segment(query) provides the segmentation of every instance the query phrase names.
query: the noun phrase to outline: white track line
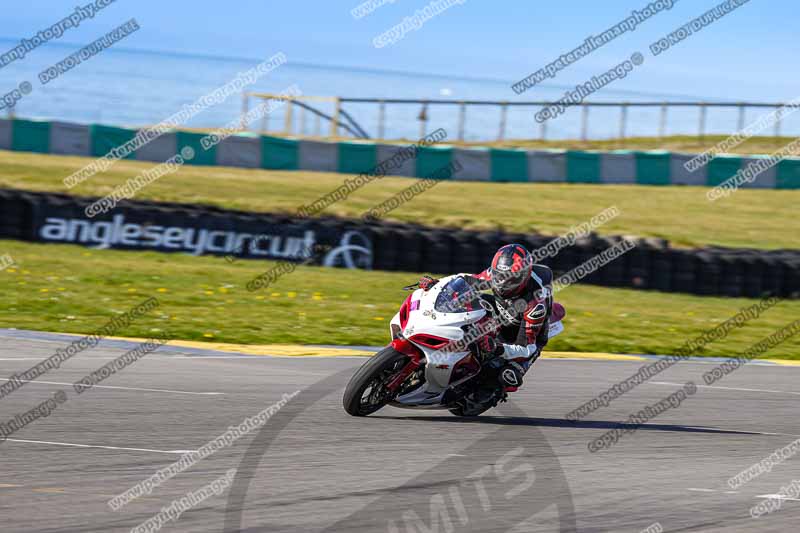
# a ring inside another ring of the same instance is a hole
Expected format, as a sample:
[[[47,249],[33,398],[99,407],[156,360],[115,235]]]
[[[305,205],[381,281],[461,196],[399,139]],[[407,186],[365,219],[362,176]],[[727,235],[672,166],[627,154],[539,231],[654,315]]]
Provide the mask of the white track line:
[[[703,388],[738,391],[753,392],[760,392],[781,394],[796,395],[800,396],[800,392],[796,392],[772,390],[761,389],[743,388],[728,387],[705,385],[697,385],[697,388]],[[683,386],[686,384],[684,383],[662,382],[646,382],[653,385]]]
[[[7,441],[10,442],[29,443],[61,446],[85,448],[94,448],[129,451],[136,451],[171,454],[183,454],[195,451],[197,450],[160,450],[140,448],[118,447],[113,446],[95,445],[80,444],[59,442],[43,441],[31,440],[8,438]]]
[[[792,501],[796,501],[800,502],[800,499],[791,497],[785,496],[781,494],[766,494],[762,495],[757,495],[753,498],[770,499],[775,499]],[[711,493],[723,492],[725,494],[738,494],[738,491],[719,491],[714,489],[696,488],[687,488],[688,491]]]
[[[712,493],[716,493],[720,492],[726,494],[737,494],[740,492],[736,491],[720,491],[715,489],[695,488],[689,488],[686,490],[690,491],[701,492]]]
[[[540,358],[540,361],[551,362],[556,362],[560,361],[569,362],[576,362],[580,361],[600,363],[628,363],[642,365],[640,364],[655,362],[668,356],[657,356],[655,357],[644,357],[640,360],[593,359],[577,357]],[[791,366],[781,366],[766,361],[752,360],[747,363],[748,366],[778,367],[788,369],[800,369],[800,366],[793,365]],[[716,365],[728,360],[718,360],[704,361],[697,359],[687,359],[678,361],[677,364]],[[621,355],[630,355],[636,357],[638,354],[618,354]]]
[[[100,388],[126,390],[170,393],[177,394],[200,395],[223,395],[226,393],[218,392],[199,392],[183,391],[160,389],[141,388],[116,386],[94,385],[90,388]],[[60,385],[72,386],[72,383],[55,382],[35,380],[20,380],[20,382],[37,384]],[[0,381],[10,381],[8,378],[0,378]]]
[[[800,499],[788,497],[780,494],[768,494],[764,495],[760,495],[754,496],[757,498],[776,499],[794,501],[800,501]]]
[[[29,360],[42,361],[41,357],[37,358],[29,357],[16,357],[14,358],[0,358],[0,361],[24,361]]]

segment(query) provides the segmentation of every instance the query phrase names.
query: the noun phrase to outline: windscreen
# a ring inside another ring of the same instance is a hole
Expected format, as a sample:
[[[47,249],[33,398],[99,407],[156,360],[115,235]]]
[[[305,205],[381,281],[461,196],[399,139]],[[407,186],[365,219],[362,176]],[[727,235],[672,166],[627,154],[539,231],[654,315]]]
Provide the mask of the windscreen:
[[[480,310],[479,293],[468,284],[463,277],[456,277],[448,282],[441,291],[436,300],[434,306],[435,310],[444,313],[460,313]]]

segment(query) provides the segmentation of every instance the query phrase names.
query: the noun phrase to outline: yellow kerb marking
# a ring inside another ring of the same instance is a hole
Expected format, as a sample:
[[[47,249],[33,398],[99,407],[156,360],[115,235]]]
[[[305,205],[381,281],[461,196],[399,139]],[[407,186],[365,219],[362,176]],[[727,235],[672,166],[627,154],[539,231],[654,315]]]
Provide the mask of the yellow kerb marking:
[[[286,344],[249,345],[242,344],[172,340],[167,343],[168,346],[202,349],[251,355],[270,356],[301,356],[324,357],[347,356],[370,356],[376,352],[349,348],[331,348]],[[597,352],[561,352],[547,351],[543,353],[542,358],[549,359],[560,359],[565,358],[578,359],[620,361],[646,361],[650,358],[640,356]],[[765,361],[786,366],[800,366],[800,360],[759,359],[756,361]],[[141,343],[148,339],[109,336],[105,339],[127,341]],[[61,333],[68,336],[81,337],[85,335],[69,333]]]
[[[800,360],[791,360],[769,359],[757,359],[754,361],[767,361],[778,365],[787,366],[800,366]]]
[[[588,359],[599,360],[632,361],[644,361],[648,359],[640,356],[606,353],[592,353],[570,352],[544,352],[542,355],[543,358],[550,358],[554,359],[565,358]]]

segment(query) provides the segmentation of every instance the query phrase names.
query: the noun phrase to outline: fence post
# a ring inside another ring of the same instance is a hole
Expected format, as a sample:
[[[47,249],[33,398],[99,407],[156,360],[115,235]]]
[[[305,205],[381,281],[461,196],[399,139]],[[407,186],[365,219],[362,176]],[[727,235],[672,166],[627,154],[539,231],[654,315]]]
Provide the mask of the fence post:
[[[320,116],[315,114],[315,136],[319,137],[321,133],[321,121]]]
[[[705,136],[706,116],[706,107],[704,103],[700,103],[700,108],[699,131],[699,136],[702,140]]]
[[[242,115],[240,121],[240,129],[244,131],[248,129],[247,126],[246,117],[249,111],[249,95],[246,91],[242,93],[243,98],[242,109]]]
[[[662,103],[661,107],[661,111],[658,137],[661,138],[665,137],[666,129],[667,115],[668,107],[666,103]]]
[[[423,138],[425,136],[426,128],[426,123],[428,119],[427,112],[427,107],[428,103],[423,101],[423,106],[418,116],[418,120],[420,121],[420,129],[419,138]]]
[[[738,125],[737,130],[740,132],[744,129],[745,125],[745,108],[743,103],[740,103],[738,107],[739,112],[738,117]]]
[[[501,108],[500,126],[499,127],[498,140],[501,141],[504,139],[506,127],[507,117],[507,103],[503,102],[505,103],[500,104]]]
[[[463,141],[464,139],[465,126],[466,114],[466,104],[461,101],[459,111],[458,134],[458,140]]]
[[[546,120],[540,123],[540,140],[544,141],[545,139],[546,141],[547,129],[547,122]]]
[[[581,140],[585,142],[588,138],[588,125],[589,105],[584,103],[582,106],[582,117],[581,136]]]
[[[268,130],[268,122],[269,114],[265,112],[262,116],[260,131],[263,132],[267,132]],[[269,101],[265,102],[269,104]]]
[[[291,134],[292,126],[292,114],[293,110],[292,99],[287,99],[287,105],[285,117],[284,133],[288,135]]]
[[[781,122],[783,115],[783,106],[778,106],[776,110],[776,118],[774,128],[774,137],[780,137],[781,129]]]
[[[378,139],[385,139],[385,102],[382,100],[380,100],[379,105],[378,128]]]
[[[620,126],[620,133],[619,135],[620,139],[625,139],[626,131],[627,114],[628,106],[627,102],[621,105]]]
[[[334,111],[333,120],[332,119],[331,124],[330,137],[338,137],[338,126],[340,114],[341,106],[341,102],[340,97],[334,97],[334,103],[335,107]]]
[[[299,128],[301,136],[306,134],[306,126],[305,109],[304,107],[300,107],[299,116],[299,121],[300,123]]]

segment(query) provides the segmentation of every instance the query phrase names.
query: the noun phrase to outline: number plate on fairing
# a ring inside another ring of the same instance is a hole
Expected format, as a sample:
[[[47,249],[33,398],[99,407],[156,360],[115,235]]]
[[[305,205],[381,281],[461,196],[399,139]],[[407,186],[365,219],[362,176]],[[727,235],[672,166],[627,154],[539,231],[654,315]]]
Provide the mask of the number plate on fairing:
[[[552,338],[564,331],[564,327],[561,321],[556,321],[558,322],[551,323],[548,332],[548,339]]]

